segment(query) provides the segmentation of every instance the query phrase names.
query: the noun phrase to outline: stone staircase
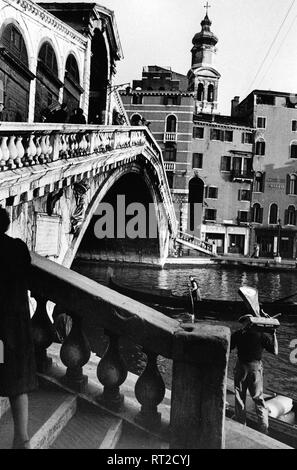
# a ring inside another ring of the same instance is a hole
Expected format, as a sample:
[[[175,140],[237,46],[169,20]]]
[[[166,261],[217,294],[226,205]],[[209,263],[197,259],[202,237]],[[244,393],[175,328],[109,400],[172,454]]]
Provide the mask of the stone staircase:
[[[42,384],[39,389],[29,395],[29,430],[31,449],[132,449],[151,449],[164,448],[160,444],[160,440],[146,432],[128,423],[120,417],[81,396],[81,394],[72,393],[63,388],[42,380]],[[10,449],[13,441],[13,421],[8,400],[0,399],[0,449]]]
[[[207,255],[210,256],[217,256],[213,249],[213,245],[194,236],[184,232],[180,231],[179,231],[176,238],[176,243],[177,243],[191,250],[197,251]]]
[[[128,449],[169,449],[169,437],[168,430],[161,425],[157,430],[149,430],[136,421],[139,408],[132,397],[137,377],[130,373],[123,391],[125,395],[125,406],[119,409],[107,409],[102,400],[102,388],[95,382],[97,365],[101,361],[94,355],[91,359],[87,369],[88,383],[84,392],[76,392],[69,388],[65,380],[66,369],[59,359],[60,346],[55,344],[50,347],[50,355],[54,362],[47,375],[39,373],[39,389],[29,395],[29,432],[32,449]],[[289,449],[288,446],[231,420],[226,418],[226,449]],[[13,438],[13,422],[8,399],[0,397],[0,449],[10,449]],[[165,422],[169,423],[170,409],[170,392],[166,391],[164,403],[159,407]]]

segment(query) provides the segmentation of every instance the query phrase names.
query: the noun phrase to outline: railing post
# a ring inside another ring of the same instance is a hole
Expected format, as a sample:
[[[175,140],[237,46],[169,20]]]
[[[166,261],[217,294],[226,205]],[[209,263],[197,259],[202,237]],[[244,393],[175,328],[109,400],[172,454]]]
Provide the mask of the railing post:
[[[175,332],[173,346],[173,366],[171,416],[170,420],[171,430],[171,439],[170,444],[171,448],[195,449],[219,449],[225,447],[225,410],[228,360],[229,354],[230,330],[226,327],[200,323],[195,325],[191,324],[184,324]]]

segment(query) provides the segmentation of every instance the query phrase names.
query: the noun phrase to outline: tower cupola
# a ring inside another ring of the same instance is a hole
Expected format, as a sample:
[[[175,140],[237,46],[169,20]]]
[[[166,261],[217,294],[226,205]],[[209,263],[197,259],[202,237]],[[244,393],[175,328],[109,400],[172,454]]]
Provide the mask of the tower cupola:
[[[196,102],[196,113],[213,113],[217,110],[218,86],[220,75],[215,67],[216,49],[216,44],[218,43],[218,39],[211,30],[212,23],[208,15],[209,4],[207,3],[205,7],[207,10],[205,17],[201,22],[201,31],[194,36],[192,41],[193,45],[191,52],[192,54],[192,64],[191,69],[188,74],[189,90],[194,91]]]

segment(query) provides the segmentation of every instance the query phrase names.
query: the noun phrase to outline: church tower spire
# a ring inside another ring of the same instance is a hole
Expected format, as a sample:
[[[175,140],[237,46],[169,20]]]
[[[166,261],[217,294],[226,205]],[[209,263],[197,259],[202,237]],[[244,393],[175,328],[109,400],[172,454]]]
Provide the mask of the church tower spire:
[[[209,18],[208,13],[208,9],[211,7],[207,1],[206,7],[206,14],[201,23],[201,31],[195,35],[192,41],[193,47],[191,51],[192,55],[192,64],[191,69],[188,74],[189,85],[189,89],[195,92],[196,106],[196,113],[213,113],[217,111],[218,90],[218,86],[220,75],[214,66],[216,55],[216,46],[218,39],[211,30],[212,23]]]

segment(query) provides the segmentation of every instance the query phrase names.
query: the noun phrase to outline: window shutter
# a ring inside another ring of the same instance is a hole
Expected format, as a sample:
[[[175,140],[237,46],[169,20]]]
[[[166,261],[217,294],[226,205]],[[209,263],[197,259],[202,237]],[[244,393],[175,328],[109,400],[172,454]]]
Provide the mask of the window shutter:
[[[176,105],[181,105],[181,95],[178,95],[176,99]]]
[[[166,105],[168,105],[168,96],[164,96],[163,104]]]
[[[239,224],[241,219],[241,215],[240,211],[238,211],[237,216],[237,223]]]
[[[246,134],[242,133],[242,137],[241,141],[242,139],[242,144],[246,143],[245,142],[245,135]]]
[[[241,198],[241,190],[238,190],[238,199],[240,202]]]
[[[259,213],[259,223],[263,223],[263,208],[260,208]]]
[[[291,175],[287,174],[286,179],[286,194],[290,194],[290,176]]]
[[[285,211],[284,217],[284,221],[285,225],[288,225],[289,219],[289,212],[287,208]]]
[[[296,218],[297,214],[297,212],[295,209],[294,216],[294,225],[296,225],[296,224],[297,216]]]
[[[208,198],[208,186],[205,186],[205,198]]]

